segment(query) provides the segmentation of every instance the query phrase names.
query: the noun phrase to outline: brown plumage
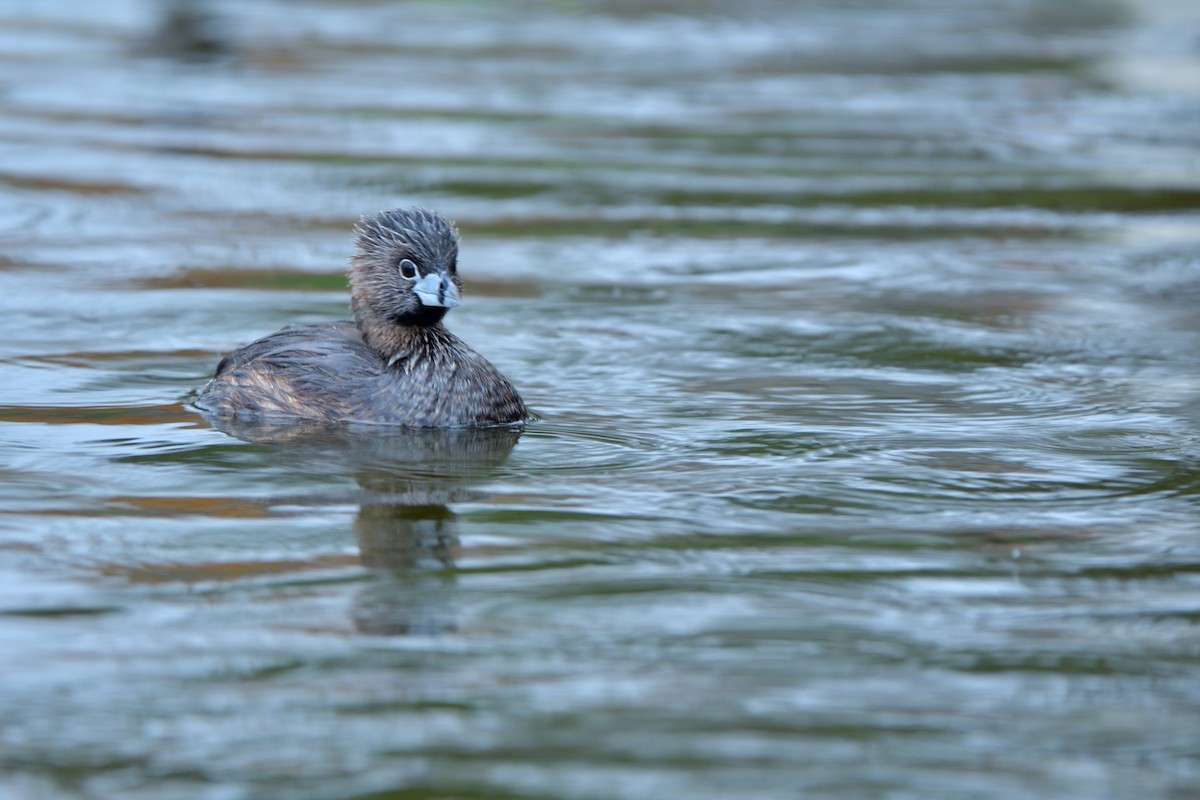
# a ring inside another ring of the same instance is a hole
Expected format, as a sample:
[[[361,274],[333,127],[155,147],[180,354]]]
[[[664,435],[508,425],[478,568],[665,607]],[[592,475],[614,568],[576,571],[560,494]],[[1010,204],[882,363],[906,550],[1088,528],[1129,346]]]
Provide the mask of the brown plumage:
[[[380,423],[429,428],[488,426],[521,422],[529,415],[517,391],[489,362],[446,329],[441,321],[447,310],[459,304],[461,281],[457,274],[458,233],[450,222],[436,213],[416,208],[387,211],[360,221],[349,273],[354,320],[289,326],[229,354],[219,363],[214,377],[200,392],[194,405],[214,415]]]

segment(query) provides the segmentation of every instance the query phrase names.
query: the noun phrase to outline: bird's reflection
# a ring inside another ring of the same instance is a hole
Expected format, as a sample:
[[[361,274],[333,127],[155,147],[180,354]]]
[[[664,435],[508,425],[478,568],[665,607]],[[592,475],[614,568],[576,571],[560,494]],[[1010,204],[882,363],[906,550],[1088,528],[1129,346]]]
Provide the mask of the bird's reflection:
[[[355,600],[354,620],[360,632],[387,635],[441,633],[455,628],[452,569],[458,549],[457,517],[447,504],[477,499],[482,495],[475,487],[505,461],[523,431],[518,427],[432,430],[332,425],[306,421],[285,424],[238,419],[209,419],[216,428],[237,438],[276,448],[291,461],[316,469],[353,474],[360,488],[354,529],[363,565],[372,569],[394,571],[367,586]]]

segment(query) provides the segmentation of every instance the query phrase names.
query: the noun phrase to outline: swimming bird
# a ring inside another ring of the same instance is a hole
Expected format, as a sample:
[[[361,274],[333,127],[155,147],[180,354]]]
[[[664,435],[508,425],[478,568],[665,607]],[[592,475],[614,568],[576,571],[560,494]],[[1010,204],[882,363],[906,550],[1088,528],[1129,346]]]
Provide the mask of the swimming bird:
[[[488,361],[443,326],[444,314],[461,303],[462,283],[457,270],[459,235],[454,225],[441,214],[418,208],[388,210],[358,221],[356,250],[350,260],[349,281],[354,320],[292,325],[234,351],[221,360],[211,381],[201,389],[193,405],[217,417],[298,418],[332,422],[382,423],[421,428],[479,427],[519,423],[529,417],[525,404],[511,383]]]

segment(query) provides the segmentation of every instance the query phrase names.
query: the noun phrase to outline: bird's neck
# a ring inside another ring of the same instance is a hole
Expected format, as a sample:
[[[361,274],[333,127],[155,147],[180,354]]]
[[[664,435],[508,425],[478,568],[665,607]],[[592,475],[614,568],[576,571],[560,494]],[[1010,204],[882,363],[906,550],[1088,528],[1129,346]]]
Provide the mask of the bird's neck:
[[[416,356],[425,356],[451,345],[455,338],[440,322],[424,325],[405,325],[385,320],[355,319],[364,340],[369,346],[380,354],[384,361],[391,365],[399,361]]]

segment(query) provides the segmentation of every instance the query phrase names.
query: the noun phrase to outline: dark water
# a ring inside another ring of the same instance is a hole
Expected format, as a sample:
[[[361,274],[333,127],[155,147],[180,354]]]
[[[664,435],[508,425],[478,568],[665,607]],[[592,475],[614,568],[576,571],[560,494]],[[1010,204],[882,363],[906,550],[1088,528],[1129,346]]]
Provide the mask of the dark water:
[[[1189,798],[1200,788],[1200,6],[1147,0],[672,3],[255,2],[203,4],[6,2],[0,10],[0,797],[136,798]],[[522,435],[212,427],[185,406],[223,352],[289,322],[345,317],[343,269],[356,216],[403,203],[435,206],[460,222],[467,297],[448,322],[518,384],[542,418]]]

